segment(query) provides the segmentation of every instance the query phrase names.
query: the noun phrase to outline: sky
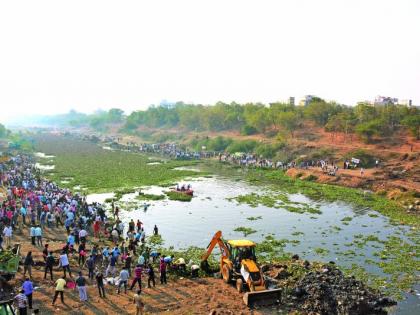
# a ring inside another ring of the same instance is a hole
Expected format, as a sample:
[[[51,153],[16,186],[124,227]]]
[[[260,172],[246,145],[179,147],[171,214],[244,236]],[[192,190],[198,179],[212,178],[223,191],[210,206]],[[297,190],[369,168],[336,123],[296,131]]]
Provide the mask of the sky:
[[[84,112],[119,107],[128,113],[165,100],[211,104],[218,101],[231,102],[270,102],[286,100],[290,95],[299,98],[308,93],[349,105],[381,95],[413,100],[414,104],[420,104],[420,1],[416,0],[316,0],[254,0],[228,0],[108,1],[104,0],[62,1],[0,1],[0,121],[32,114],[48,114],[63,113],[73,109]]]

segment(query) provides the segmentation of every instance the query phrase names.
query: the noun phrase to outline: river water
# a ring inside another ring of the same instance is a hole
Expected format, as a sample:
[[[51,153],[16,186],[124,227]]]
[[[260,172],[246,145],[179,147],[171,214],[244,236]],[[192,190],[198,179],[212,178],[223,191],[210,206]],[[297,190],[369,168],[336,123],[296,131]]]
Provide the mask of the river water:
[[[374,235],[383,240],[394,234],[402,237],[410,228],[391,225],[387,217],[369,209],[359,209],[342,202],[324,202],[314,201],[301,194],[288,195],[290,200],[300,202],[319,209],[323,214],[296,213],[264,206],[252,207],[246,204],[241,204],[228,199],[241,195],[252,193],[263,193],[268,189],[250,185],[243,181],[215,176],[211,178],[202,177],[189,179],[184,182],[192,184],[194,191],[194,197],[191,202],[185,202],[165,200],[153,201],[135,201],[136,193],[124,195],[121,201],[130,206],[131,210],[124,211],[124,205],[121,214],[122,221],[127,222],[131,219],[140,219],[145,225],[146,234],[150,235],[156,223],[167,247],[184,248],[191,246],[206,247],[214,233],[218,230],[222,231],[225,239],[238,239],[247,238],[257,242],[262,241],[269,233],[277,239],[287,239],[296,241],[287,244],[285,250],[308,260],[333,261],[342,266],[349,267],[354,264],[364,267],[368,272],[383,276],[381,269],[375,265],[365,263],[366,258],[377,262],[380,258],[372,254],[377,250],[374,243],[368,243],[362,248],[350,246],[355,234]],[[420,303],[418,285],[413,294],[408,294],[391,313],[397,314],[418,314]],[[160,194],[169,188],[154,187],[144,187],[140,190],[145,193]],[[88,200],[101,202],[113,195],[108,193],[88,196]],[[235,232],[234,228],[242,227],[253,228],[256,232],[245,237],[241,232]],[[342,219],[350,216],[352,220],[343,225]],[[145,210],[143,206],[146,203],[151,205]],[[258,220],[247,220],[251,217],[258,217]],[[349,254],[349,250],[354,250],[354,254]]]

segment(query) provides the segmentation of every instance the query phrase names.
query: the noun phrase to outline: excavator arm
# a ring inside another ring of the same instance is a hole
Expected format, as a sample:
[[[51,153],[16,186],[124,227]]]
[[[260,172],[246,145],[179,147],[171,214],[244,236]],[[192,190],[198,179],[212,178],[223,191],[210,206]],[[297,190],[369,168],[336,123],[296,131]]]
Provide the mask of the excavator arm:
[[[202,261],[207,261],[208,258],[212,252],[216,245],[218,245],[221,251],[222,259],[227,258],[230,256],[230,252],[222,238],[222,233],[221,231],[217,231],[208,245],[207,248],[206,252],[204,253],[202,257]]]

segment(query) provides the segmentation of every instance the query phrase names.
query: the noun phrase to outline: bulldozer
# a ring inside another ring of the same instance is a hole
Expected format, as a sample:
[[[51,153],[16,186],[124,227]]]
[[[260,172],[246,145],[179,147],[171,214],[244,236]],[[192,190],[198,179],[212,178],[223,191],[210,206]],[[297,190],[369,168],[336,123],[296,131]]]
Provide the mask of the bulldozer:
[[[256,244],[249,240],[229,240],[224,242],[221,231],[217,231],[208,245],[206,251],[202,257],[201,267],[205,271],[209,271],[209,265],[207,261],[214,248],[218,245],[221,251],[220,262],[220,270],[221,276],[226,284],[234,283],[239,293],[245,292],[243,299],[245,304],[249,307],[274,304],[280,302],[281,296],[281,289],[267,289],[263,273],[257,263],[255,252]]]

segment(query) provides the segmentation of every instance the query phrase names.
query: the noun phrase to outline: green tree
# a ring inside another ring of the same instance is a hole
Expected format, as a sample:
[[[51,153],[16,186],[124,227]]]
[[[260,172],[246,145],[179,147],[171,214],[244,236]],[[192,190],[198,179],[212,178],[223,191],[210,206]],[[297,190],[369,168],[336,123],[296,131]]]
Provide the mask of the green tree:
[[[291,134],[292,138],[294,137],[294,131],[300,127],[301,125],[298,115],[294,112],[290,111],[286,112],[281,112],[278,114],[276,119],[278,124]]]
[[[420,140],[420,113],[417,113],[417,115],[413,115],[406,117],[402,120],[402,124],[407,128],[409,129],[412,134],[412,135],[416,137],[416,140]]]
[[[0,123],[0,138],[2,138],[6,137],[7,133],[7,130],[4,125]]]
[[[376,119],[363,123],[357,125],[355,130],[358,135],[362,137],[362,138],[365,142],[369,143],[372,141],[372,137],[382,135],[381,130],[383,126],[383,121],[380,119]]]

